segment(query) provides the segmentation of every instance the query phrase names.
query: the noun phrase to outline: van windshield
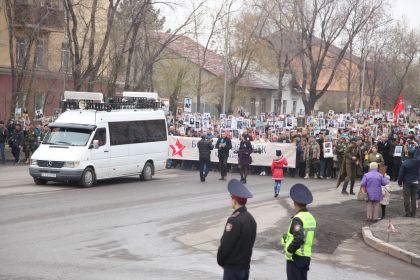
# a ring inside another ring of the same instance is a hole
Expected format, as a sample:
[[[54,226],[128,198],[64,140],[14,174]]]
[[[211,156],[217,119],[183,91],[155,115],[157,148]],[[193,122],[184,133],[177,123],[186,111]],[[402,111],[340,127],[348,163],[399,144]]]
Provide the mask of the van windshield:
[[[55,145],[74,146],[86,146],[92,132],[93,131],[86,129],[70,128],[60,127],[56,127],[51,129],[45,137],[42,143],[45,144]]]

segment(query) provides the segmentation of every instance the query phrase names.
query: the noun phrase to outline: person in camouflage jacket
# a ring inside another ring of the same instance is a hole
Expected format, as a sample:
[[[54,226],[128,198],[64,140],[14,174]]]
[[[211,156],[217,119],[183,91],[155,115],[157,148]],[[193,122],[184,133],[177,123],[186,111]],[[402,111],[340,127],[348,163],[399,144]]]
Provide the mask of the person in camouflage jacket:
[[[25,158],[27,164],[28,164],[31,156],[34,151],[36,150],[37,146],[37,135],[33,125],[29,125],[28,129],[25,134],[24,140],[24,144]]]

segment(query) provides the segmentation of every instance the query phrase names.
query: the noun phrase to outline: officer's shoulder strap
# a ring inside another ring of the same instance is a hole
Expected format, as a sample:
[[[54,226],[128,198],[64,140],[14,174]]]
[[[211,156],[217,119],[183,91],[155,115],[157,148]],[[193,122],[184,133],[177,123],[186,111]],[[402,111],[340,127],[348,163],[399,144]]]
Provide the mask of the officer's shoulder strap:
[[[241,212],[237,211],[235,212],[230,216],[233,218],[235,218],[239,216],[241,214],[239,213]]]

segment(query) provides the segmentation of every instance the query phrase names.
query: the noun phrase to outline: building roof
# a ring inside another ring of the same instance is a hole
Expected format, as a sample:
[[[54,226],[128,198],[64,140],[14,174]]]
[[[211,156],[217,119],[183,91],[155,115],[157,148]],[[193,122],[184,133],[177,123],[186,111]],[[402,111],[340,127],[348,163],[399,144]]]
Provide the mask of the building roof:
[[[203,55],[205,51],[205,47],[185,35],[176,35],[168,45],[167,48],[184,58],[197,65],[203,65]],[[262,74],[250,70],[246,72],[243,78],[239,80],[238,86],[272,90],[276,90],[277,88],[276,84],[271,82],[267,78],[263,78]],[[212,50],[207,49],[205,61],[203,68],[215,76],[224,79],[224,57]],[[170,33],[156,32],[155,34],[158,38],[159,42],[163,44],[169,39],[171,35]],[[199,59],[198,53],[200,53],[200,57]]]

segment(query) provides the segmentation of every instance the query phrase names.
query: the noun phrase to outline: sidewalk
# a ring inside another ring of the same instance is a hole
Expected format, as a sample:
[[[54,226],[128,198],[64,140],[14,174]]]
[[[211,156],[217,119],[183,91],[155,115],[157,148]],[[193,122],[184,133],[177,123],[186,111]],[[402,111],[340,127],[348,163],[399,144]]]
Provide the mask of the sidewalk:
[[[367,244],[377,250],[409,263],[420,266],[420,209],[418,209],[416,218],[396,217],[386,218],[378,222],[362,228],[363,239]],[[402,207],[402,198],[394,193],[393,196],[400,201]],[[398,190],[398,186],[394,186],[392,190]]]

